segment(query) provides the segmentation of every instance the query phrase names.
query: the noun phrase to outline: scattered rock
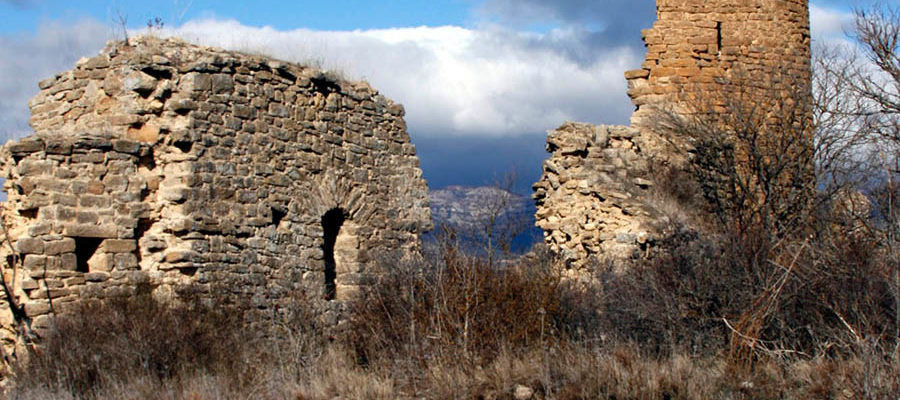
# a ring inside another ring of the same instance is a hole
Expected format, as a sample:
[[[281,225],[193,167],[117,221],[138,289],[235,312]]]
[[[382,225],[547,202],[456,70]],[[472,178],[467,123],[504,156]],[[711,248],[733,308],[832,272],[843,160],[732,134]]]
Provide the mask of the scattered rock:
[[[513,394],[515,400],[527,400],[532,399],[535,391],[531,388],[523,385],[517,384],[514,389]]]

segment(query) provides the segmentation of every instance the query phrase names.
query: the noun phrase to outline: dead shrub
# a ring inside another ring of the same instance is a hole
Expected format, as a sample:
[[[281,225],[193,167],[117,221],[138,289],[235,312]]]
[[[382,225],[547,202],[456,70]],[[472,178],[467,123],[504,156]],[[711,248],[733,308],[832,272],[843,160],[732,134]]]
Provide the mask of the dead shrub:
[[[397,357],[410,357],[421,362],[433,359],[457,360],[461,362],[478,362],[492,359],[503,349],[517,349],[541,345],[555,335],[559,328],[556,324],[561,314],[561,279],[547,263],[522,263],[493,267],[486,260],[463,254],[455,246],[442,245],[436,253],[416,261],[402,261],[386,256],[381,259],[382,269],[388,271],[358,299],[350,305],[349,342],[364,360]]]
[[[130,398],[187,399],[244,398],[280,399],[385,398],[457,399],[462,398],[512,398],[517,385],[526,386],[543,399],[646,398],[695,399],[724,398],[783,399],[828,398],[890,398],[900,391],[900,363],[889,355],[892,342],[876,334],[886,321],[873,316],[893,311],[876,296],[877,281],[869,275],[880,264],[864,245],[848,243],[825,256],[805,246],[800,259],[818,259],[846,266],[816,280],[806,261],[797,263],[798,276],[787,280],[773,309],[765,312],[759,342],[778,350],[806,348],[813,354],[767,352],[754,348],[752,368],[742,368],[726,355],[735,339],[720,317],[737,321],[759,297],[759,289],[770,287],[769,271],[747,266],[752,257],[767,261],[776,251],[754,256],[759,248],[717,245],[687,232],[672,238],[672,250],[660,259],[635,266],[634,274],[607,275],[602,287],[579,286],[560,279],[552,259],[539,257],[500,268],[487,268],[484,261],[462,255],[452,245],[416,262],[384,256],[380,262],[392,268],[348,307],[349,322],[326,334],[301,295],[262,323],[255,323],[238,303],[197,298],[175,303],[158,303],[149,294],[88,304],[62,318],[29,362],[18,366],[8,397],[23,399],[78,398],[103,399]],[[840,314],[865,340],[850,339],[845,326],[827,313]],[[802,335],[795,327],[805,323]]]
[[[845,356],[852,353],[862,339],[873,340],[886,349],[894,348],[895,307],[890,278],[891,268],[871,241],[847,235],[836,235],[824,232],[817,239],[792,242],[748,235],[702,238],[694,232],[681,230],[663,242],[664,253],[653,259],[639,262],[627,274],[607,274],[602,277],[607,301],[603,306],[604,330],[620,339],[637,343],[644,349],[668,353],[684,351],[712,356],[729,348],[732,358],[750,362],[763,358],[803,355],[809,357],[824,353]]]
[[[186,374],[225,374],[239,383],[252,367],[233,355],[237,351],[257,339],[252,333],[242,333],[242,314],[229,309],[205,306],[198,301],[178,304],[165,304],[153,298],[149,291],[139,291],[135,296],[84,302],[56,318],[53,327],[33,353],[15,368],[15,382],[18,389],[34,387],[52,388],[84,397],[105,387],[119,383],[148,379],[152,381],[175,383]]]

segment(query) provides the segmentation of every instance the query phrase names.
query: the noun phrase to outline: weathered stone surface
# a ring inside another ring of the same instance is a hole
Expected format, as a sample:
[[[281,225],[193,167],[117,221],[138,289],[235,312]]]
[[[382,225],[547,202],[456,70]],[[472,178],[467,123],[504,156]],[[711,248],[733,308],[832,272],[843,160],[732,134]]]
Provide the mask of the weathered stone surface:
[[[43,301],[36,301],[24,304],[24,309],[25,313],[29,315],[36,316],[46,314],[50,312],[51,308],[49,302]]]
[[[210,287],[232,288],[226,292],[249,296],[256,308],[270,308],[302,292],[312,299],[312,309],[340,309],[321,299],[346,299],[371,280],[371,255],[386,250],[415,250],[419,233],[431,228],[426,186],[402,118],[403,109],[364,83],[348,82],[312,68],[170,40],[137,37],[128,45],[112,43],[99,55],[77,63],[75,69],[41,83],[41,91],[31,103],[31,124],[36,134],[0,148],[0,167],[9,196],[1,210],[17,252],[24,256],[15,293],[40,332],[49,311],[42,302],[61,298],[76,303],[80,298],[132,293],[134,284],[146,284],[163,294],[194,285],[199,293],[210,293]],[[11,343],[12,321],[1,320],[0,341]],[[332,253],[323,257],[327,241]]]
[[[83,275],[85,280],[89,282],[101,282],[105,281],[109,279],[109,272],[90,272]]]
[[[43,141],[39,140],[22,140],[17,142],[9,144],[7,148],[11,153],[16,154],[24,154],[31,153],[43,150],[44,146]]]
[[[105,251],[109,253],[130,253],[136,250],[137,246],[135,240],[124,240],[111,239],[103,241],[101,248]]]
[[[18,239],[15,246],[16,251],[22,254],[43,254],[44,250],[44,243],[42,239],[38,238],[23,237]]]
[[[104,238],[116,238],[118,234],[118,228],[114,225],[110,224],[106,225],[76,224],[68,224],[63,226],[63,235],[70,237]]]
[[[533,185],[535,192],[533,196],[537,203],[537,225],[545,231],[545,241],[551,250],[559,253],[577,270],[593,257],[622,259],[632,257],[647,241],[638,244],[637,237],[657,237],[662,231],[662,227],[668,222],[664,215],[645,199],[653,182],[641,177],[650,174],[648,162],[641,162],[644,139],[641,131],[624,126],[602,126],[568,122],[548,134],[547,149],[553,154],[544,163],[544,172],[541,180]],[[625,201],[638,199],[625,208]],[[621,160],[631,160],[627,164]]]
[[[63,238],[59,240],[54,240],[45,242],[44,251],[45,255],[56,255],[64,253],[68,253],[75,250],[75,241],[71,238]]]

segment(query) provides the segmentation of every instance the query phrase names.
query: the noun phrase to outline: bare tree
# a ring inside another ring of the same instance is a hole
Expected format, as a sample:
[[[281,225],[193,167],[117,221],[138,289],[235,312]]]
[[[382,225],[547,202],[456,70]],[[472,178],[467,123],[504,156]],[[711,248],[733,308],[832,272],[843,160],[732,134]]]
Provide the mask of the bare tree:
[[[515,238],[526,230],[529,222],[527,216],[515,209],[515,196],[513,192],[517,179],[515,173],[509,171],[500,178],[494,180],[494,184],[489,187],[487,193],[477,207],[477,218],[473,237],[483,248],[487,256],[489,265],[493,267],[498,256],[509,255]]]
[[[854,30],[852,34],[866,62],[862,62],[854,57],[849,57],[842,76],[848,83],[849,92],[856,100],[856,108],[846,112],[847,118],[855,118],[855,124],[868,139],[869,164],[873,172],[867,184],[869,195],[877,219],[869,225],[884,251],[886,267],[884,272],[888,281],[892,282],[895,316],[895,356],[900,356],[900,206],[898,184],[900,173],[900,8],[879,3],[869,8],[855,9]]]
[[[854,36],[866,57],[875,68],[860,64],[853,72],[851,81],[854,94],[864,101],[867,130],[895,144],[900,144],[900,9],[881,4],[868,9],[856,9],[855,14],[855,27]]]
[[[812,93],[812,116],[815,126],[814,137],[816,184],[825,199],[831,199],[844,193],[858,189],[860,177],[870,176],[872,164],[865,155],[873,142],[864,128],[865,103],[855,93],[854,77],[857,73],[854,51],[846,48],[821,46],[815,49],[812,65],[813,70]]]
[[[669,110],[659,113],[658,125],[664,133],[687,141],[693,149],[689,166],[701,188],[713,215],[726,227],[741,235],[753,231],[768,233],[777,238],[798,231],[808,219],[813,188],[814,172],[813,120],[811,114],[810,83],[794,76],[787,70],[761,75],[735,69],[727,76],[719,78],[714,90],[705,92],[703,97],[691,99],[684,110]]]

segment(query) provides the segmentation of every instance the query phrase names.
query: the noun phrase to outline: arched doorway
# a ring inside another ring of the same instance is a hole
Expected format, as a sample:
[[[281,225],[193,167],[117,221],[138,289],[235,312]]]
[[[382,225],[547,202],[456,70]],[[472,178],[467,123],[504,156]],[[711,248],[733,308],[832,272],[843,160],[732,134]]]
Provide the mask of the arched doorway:
[[[345,211],[339,208],[334,208],[325,213],[321,219],[323,230],[324,287],[324,299],[329,300],[343,300],[348,298],[358,286],[358,280],[361,269],[358,262],[359,242],[357,236],[357,226],[347,218]]]

